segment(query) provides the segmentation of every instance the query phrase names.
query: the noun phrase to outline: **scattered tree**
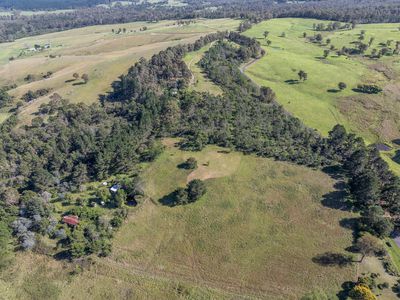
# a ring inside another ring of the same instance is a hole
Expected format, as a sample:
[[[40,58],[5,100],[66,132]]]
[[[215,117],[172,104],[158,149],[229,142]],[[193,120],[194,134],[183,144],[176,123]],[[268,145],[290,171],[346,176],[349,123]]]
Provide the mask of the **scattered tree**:
[[[126,193],[123,189],[119,189],[113,196],[113,203],[115,207],[122,208],[125,203],[127,199],[127,197]]]
[[[198,166],[197,160],[193,157],[188,158],[183,164],[182,164],[179,166],[185,169],[192,170],[196,169]]]
[[[339,82],[338,85],[339,90],[341,90],[341,91],[347,88],[347,87],[346,83],[342,82]]]
[[[361,93],[372,94],[377,94],[381,92],[382,90],[381,88],[376,85],[363,84],[359,84],[357,87],[356,91]]]
[[[89,78],[88,74],[84,73],[86,74],[83,74],[81,78],[84,82],[86,85],[88,83],[89,79]]]
[[[306,81],[308,79],[308,75],[305,71],[301,70],[298,72],[299,81],[300,80]]]
[[[260,100],[263,102],[269,103],[275,100],[276,96],[274,92],[271,88],[262,86],[260,89]]]
[[[377,300],[377,297],[376,297],[368,286],[364,284],[357,284],[355,287],[350,290],[349,294],[350,298],[354,299],[355,300]]]
[[[190,181],[187,187],[188,197],[189,201],[191,202],[195,202],[196,201],[206,193],[206,187],[203,181],[196,179],[191,181]]]
[[[375,253],[382,251],[383,248],[381,243],[379,239],[369,234],[365,234],[359,238],[358,239],[355,245],[355,246],[357,250],[362,256],[359,262],[363,262],[363,261],[366,256],[371,256],[375,255]]]

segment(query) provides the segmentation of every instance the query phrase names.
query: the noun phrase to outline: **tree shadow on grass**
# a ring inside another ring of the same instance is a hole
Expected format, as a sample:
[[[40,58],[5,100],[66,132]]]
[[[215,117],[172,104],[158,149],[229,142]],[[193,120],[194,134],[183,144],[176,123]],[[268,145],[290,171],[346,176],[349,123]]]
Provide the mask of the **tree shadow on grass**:
[[[329,252],[325,252],[325,253],[320,254],[312,258],[312,261],[317,264],[326,267],[335,267],[337,266],[341,268],[346,267],[352,264],[353,264],[353,259],[351,256],[340,253]]]
[[[342,168],[338,165],[334,165],[332,166],[328,166],[323,168],[322,170],[325,174],[329,175],[332,179],[339,180],[344,178],[344,174]]]
[[[70,80],[66,80],[65,83],[68,83],[73,82],[76,80],[74,79],[68,79]]]
[[[359,227],[360,219],[355,217],[352,218],[344,218],[339,221],[339,225],[343,228],[350,230],[351,230],[354,244],[359,237]],[[351,247],[348,247],[344,250],[351,252],[355,252],[353,246],[349,246]]]
[[[358,227],[359,219],[357,218],[343,218],[343,219],[339,221],[340,226],[344,228],[352,230],[357,231]]]
[[[76,83],[71,84],[74,86],[85,85],[85,82],[80,82]]]
[[[62,260],[70,260],[71,258],[71,256],[68,250],[64,250],[62,251],[61,251],[53,255],[53,257],[57,260],[61,261]]]
[[[345,211],[349,211],[351,208],[345,200],[348,195],[347,191],[343,190],[337,190],[331,192],[324,195],[323,194],[323,198],[321,202],[325,207],[327,207],[338,210]]]
[[[332,93],[337,93],[341,91],[337,89],[336,89],[328,89],[327,92]]]
[[[232,152],[229,150],[218,150],[217,153],[225,154],[229,154]]]
[[[173,207],[176,206],[176,191],[175,191],[165,196],[160,199],[159,198],[159,203],[165,206]]]
[[[183,162],[177,165],[177,167],[178,169],[189,170],[191,169],[186,162]]]
[[[298,80],[294,79],[290,79],[285,81],[284,82],[291,85],[295,84],[299,84],[301,82]]]
[[[337,296],[339,300],[344,300],[349,299],[349,293],[353,288],[355,285],[355,283],[351,281],[345,281],[341,286],[342,290],[335,296]]]

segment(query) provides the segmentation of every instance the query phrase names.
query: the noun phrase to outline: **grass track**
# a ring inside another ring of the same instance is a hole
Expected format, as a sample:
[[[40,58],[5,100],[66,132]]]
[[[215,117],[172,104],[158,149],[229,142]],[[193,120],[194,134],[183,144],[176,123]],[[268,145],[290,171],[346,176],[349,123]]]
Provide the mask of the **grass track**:
[[[201,68],[198,64],[205,52],[208,51],[211,46],[212,45],[208,45],[197,51],[189,53],[185,56],[184,60],[191,72],[193,76],[191,82],[191,88],[197,91],[202,92],[209,92],[215,95],[220,95],[223,93],[220,87],[216,85],[210,80],[206,76],[203,72]]]

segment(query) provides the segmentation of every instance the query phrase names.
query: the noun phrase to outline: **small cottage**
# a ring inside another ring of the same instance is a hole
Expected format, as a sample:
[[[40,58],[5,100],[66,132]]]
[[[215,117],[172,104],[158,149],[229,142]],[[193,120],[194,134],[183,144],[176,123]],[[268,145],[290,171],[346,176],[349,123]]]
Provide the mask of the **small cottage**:
[[[64,216],[62,219],[63,222],[69,225],[73,226],[77,226],[79,223],[79,218],[78,216],[70,215],[68,216]]]
[[[119,192],[117,191],[122,187],[118,184],[116,184],[114,185],[110,188],[110,191],[113,193]]]

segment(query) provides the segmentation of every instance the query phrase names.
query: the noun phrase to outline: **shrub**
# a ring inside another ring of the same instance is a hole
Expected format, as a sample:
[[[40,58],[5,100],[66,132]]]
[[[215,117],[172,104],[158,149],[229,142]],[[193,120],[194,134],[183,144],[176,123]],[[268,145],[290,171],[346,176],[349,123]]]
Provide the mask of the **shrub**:
[[[0,89],[0,108],[4,107],[5,106],[6,106],[11,103],[12,99],[7,93],[5,90]]]
[[[343,90],[347,88],[347,87],[346,83],[342,82],[339,82],[338,87],[340,90]]]
[[[382,261],[384,267],[387,273],[393,276],[400,276],[400,275],[396,268],[390,259],[386,258],[385,257]]]
[[[179,167],[184,169],[193,170],[197,168],[198,166],[197,160],[195,158],[191,157],[189,158],[185,161],[185,162],[180,165],[179,166]]]
[[[188,203],[188,194],[186,189],[184,188],[178,188],[174,193],[174,201],[176,205],[184,205]]]
[[[175,205],[183,205],[191,203],[196,201],[202,196],[206,193],[206,187],[203,181],[196,179],[197,180],[192,180],[187,186],[186,188],[178,188],[173,194],[172,204]]]
[[[381,92],[382,90],[381,88],[376,85],[359,84],[355,90],[356,91],[361,93],[372,94],[377,94]]]
[[[194,202],[204,195],[206,192],[206,187],[203,181],[197,179],[190,181],[187,187],[187,190],[189,202]]]
[[[358,284],[349,292],[349,296],[353,299],[358,300],[376,300],[377,298],[372,292],[370,288],[367,286],[363,284]]]

